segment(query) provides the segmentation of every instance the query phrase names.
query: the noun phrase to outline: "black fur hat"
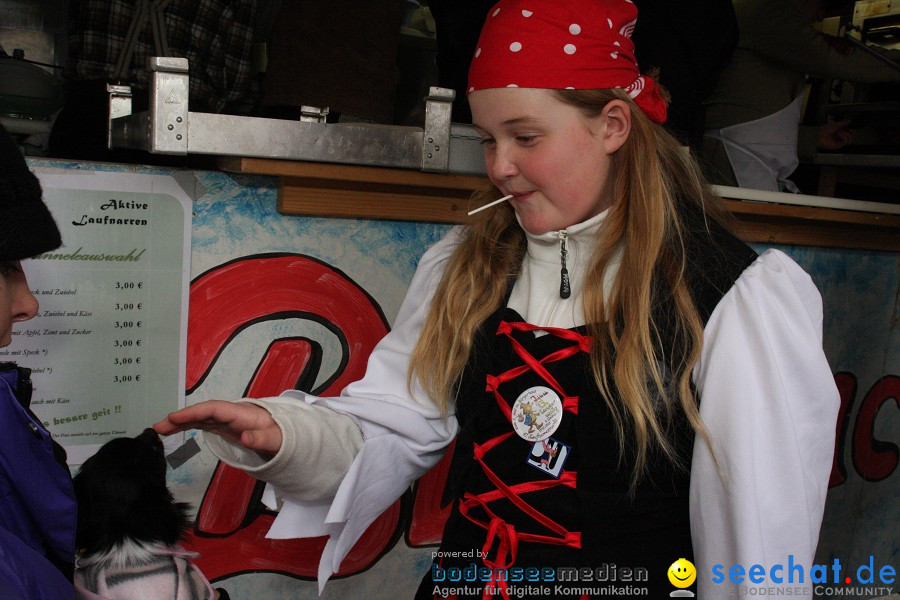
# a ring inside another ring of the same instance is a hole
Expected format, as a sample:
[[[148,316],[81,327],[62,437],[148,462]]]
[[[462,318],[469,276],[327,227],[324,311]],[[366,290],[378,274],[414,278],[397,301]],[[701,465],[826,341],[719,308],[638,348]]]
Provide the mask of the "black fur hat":
[[[54,220],[42,199],[42,191],[36,176],[28,169],[24,157],[15,142],[6,130],[0,125],[0,261],[14,261],[32,257],[57,248],[61,245],[61,235]]]

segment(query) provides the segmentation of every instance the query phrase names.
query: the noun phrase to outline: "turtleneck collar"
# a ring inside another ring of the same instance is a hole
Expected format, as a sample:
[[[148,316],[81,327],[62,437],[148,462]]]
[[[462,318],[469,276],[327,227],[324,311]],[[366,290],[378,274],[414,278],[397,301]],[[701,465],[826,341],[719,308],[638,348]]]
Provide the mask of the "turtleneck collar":
[[[582,293],[585,276],[597,237],[598,231],[607,216],[605,211],[587,220],[564,229],[537,235],[527,233],[527,252],[519,275],[509,298],[508,307],[518,312],[525,321],[540,326],[570,328],[584,324]],[[606,278],[611,281],[611,271]]]
[[[561,230],[556,230],[541,234],[534,234],[525,231],[530,258],[538,261],[560,263],[560,240],[562,236],[575,241],[584,248],[591,248],[596,235],[608,212],[607,209],[584,221]],[[588,246],[584,246],[583,242],[588,242]],[[517,222],[520,217],[516,216]]]

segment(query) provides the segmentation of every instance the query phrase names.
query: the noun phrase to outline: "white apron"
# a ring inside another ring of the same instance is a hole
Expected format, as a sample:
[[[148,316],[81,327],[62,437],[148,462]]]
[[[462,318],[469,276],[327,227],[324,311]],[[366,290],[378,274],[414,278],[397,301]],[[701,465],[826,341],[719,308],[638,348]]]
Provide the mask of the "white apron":
[[[713,130],[707,130],[703,135],[722,142],[739,187],[758,189],[770,191],[785,191],[798,192],[796,185],[787,178],[799,164],[797,149],[799,130],[802,114],[803,95],[799,95],[786,107],[768,116],[748,122]]]

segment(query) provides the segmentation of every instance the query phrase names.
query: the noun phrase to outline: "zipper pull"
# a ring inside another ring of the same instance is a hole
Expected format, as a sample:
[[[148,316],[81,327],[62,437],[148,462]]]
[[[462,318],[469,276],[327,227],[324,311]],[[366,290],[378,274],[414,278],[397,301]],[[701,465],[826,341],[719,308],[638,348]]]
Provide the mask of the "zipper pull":
[[[569,274],[567,268],[567,257],[568,253],[567,244],[567,237],[568,235],[566,231],[560,231],[559,234],[560,242],[561,264],[560,298],[565,299],[569,298],[571,293]]]

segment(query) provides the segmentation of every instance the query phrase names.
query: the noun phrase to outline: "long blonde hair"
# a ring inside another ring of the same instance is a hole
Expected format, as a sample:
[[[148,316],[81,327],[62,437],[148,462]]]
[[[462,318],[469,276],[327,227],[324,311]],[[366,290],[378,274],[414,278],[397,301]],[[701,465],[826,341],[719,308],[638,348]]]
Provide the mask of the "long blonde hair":
[[[651,449],[661,450],[673,463],[680,464],[670,427],[679,406],[692,426],[709,443],[690,382],[691,371],[700,356],[703,326],[686,281],[686,225],[682,204],[692,204],[706,217],[723,224],[729,219],[720,198],[711,193],[692,158],[664,128],[650,121],[621,90],[556,90],[559,100],[577,107],[590,116],[597,116],[608,101],[618,98],[630,103],[632,118],[630,137],[612,157],[613,201],[601,227],[583,287],[584,317],[588,334],[593,338],[590,359],[593,378],[615,422],[621,460],[629,449],[633,456],[632,490],[646,470]],[[448,263],[411,359],[410,382],[415,376],[446,413],[471,352],[476,332],[484,320],[499,308],[521,267],[527,240],[508,204],[476,216]],[[654,312],[654,302],[669,301],[674,313],[665,315],[667,332],[675,342],[666,356],[661,356],[663,332]],[[608,297],[603,290],[604,273],[621,247],[621,260]],[[495,188],[475,195],[479,203],[500,196]]]

